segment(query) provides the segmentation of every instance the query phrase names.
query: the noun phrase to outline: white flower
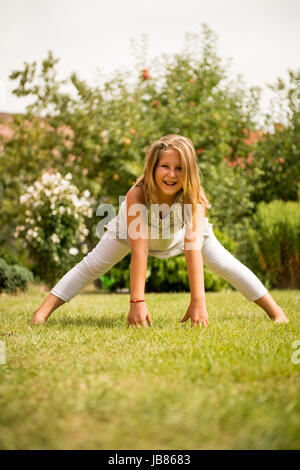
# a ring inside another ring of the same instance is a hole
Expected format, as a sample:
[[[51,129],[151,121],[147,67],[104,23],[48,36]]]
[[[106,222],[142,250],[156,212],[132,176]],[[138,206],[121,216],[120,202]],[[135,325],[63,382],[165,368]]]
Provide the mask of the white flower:
[[[51,175],[49,173],[45,172],[42,177],[42,184],[47,185],[49,182],[50,184],[51,179]]]
[[[55,234],[52,234],[50,238],[53,242],[54,243],[59,243],[60,241],[59,237],[54,233]]]
[[[56,209],[55,211],[54,209],[52,212],[52,215],[56,215],[57,213]]]
[[[70,193],[75,193],[77,194],[79,192],[78,188],[74,185],[69,185],[69,189]]]
[[[31,229],[30,229],[27,231],[26,238],[28,241],[32,241],[34,231]]]
[[[87,211],[87,217],[91,218],[93,214],[93,212],[92,208],[89,208]]]
[[[83,254],[87,254],[88,252],[88,247],[85,243],[85,245],[82,245],[81,250]]]
[[[57,254],[55,254],[54,253],[53,258],[55,262],[59,262],[59,258]]]
[[[67,173],[69,174],[65,175],[65,179],[70,180],[72,179],[72,174],[71,173]]]
[[[85,226],[81,231],[81,232],[84,236],[88,236],[89,232],[89,231]]]
[[[34,187],[35,186],[38,191],[39,189],[39,191],[43,189],[43,187],[39,181],[37,181],[34,183]]]
[[[20,197],[20,202],[21,204],[25,204],[28,200],[28,196],[29,195],[25,194],[21,196]]]
[[[73,247],[71,249],[70,247],[69,253],[72,255],[77,255],[78,253],[78,249]]]
[[[63,214],[65,211],[66,210],[64,206],[59,206],[59,210],[58,208],[60,214]]]
[[[89,190],[85,190],[83,193],[83,195],[86,199],[87,198],[91,195],[90,194]]]

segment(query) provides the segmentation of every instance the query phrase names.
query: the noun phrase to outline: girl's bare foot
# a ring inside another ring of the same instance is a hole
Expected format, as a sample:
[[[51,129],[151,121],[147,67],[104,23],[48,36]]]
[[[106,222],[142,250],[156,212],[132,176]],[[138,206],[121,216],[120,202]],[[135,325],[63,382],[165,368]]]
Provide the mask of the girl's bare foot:
[[[66,302],[64,301],[53,294],[50,293],[44,301],[40,306],[34,313],[30,321],[31,325],[38,325],[45,324],[45,323],[47,319],[53,311],[54,310]]]
[[[36,311],[32,317],[30,321],[30,324],[33,325],[45,324],[46,320],[48,316],[49,315],[47,315],[40,313],[42,312]]]
[[[278,312],[274,318],[272,318],[275,324],[276,323],[288,323],[289,321],[288,319],[280,307]]]
[[[263,308],[270,318],[270,319],[274,321],[274,323],[288,323],[289,321],[288,319],[281,308],[275,301],[269,293],[267,293],[259,299],[255,301],[261,308]]]

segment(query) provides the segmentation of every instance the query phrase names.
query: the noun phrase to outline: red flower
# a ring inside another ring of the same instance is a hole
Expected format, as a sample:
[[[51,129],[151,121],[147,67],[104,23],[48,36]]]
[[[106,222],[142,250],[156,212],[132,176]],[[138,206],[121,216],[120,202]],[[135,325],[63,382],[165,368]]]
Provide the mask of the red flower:
[[[154,100],[152,103],[153,106],[156,107],[160,105],[162,103],[158,100]]]
[[[280,131],[283,131],[284,130],[284,126],[280,123],[274,123],[274,128]]]
[[[131,143],[131,139],[127,138],[125,138],[123,139],[123,143],[125,146],[129,146]]]
[[[285,161],[285,159],[281,157],[278,159],[279,162],[283,164]]]
[[[190,107],[194,107],[195,105],[195,103],[194,102],[190,102],[189,105]]]
[[[147,80],[151,77],[150,76],[148,69],[143,69],[142,72],[142,78],[143,80]]]
[[[249,152],[248,156],[246,160],[248,164],[252,164],[253,162],[253,152]]]
[[[195,80],[192,76],[189,80],[190,83],[194,83],[195,81]]]
[[[202,155],[205,149],[202,147],[198,149],[197,148],[196,152],[198,155]]]

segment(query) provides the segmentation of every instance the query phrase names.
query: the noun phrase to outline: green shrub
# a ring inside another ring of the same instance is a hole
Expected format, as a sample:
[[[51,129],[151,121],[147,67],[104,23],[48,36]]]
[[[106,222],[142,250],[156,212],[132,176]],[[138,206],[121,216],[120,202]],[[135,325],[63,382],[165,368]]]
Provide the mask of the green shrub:
[[[0,292],[2,291],[10,293],[16,292],[19,289],[23,291],[27,289],[28,285],[28,282],[33,282],[33,274],[29,270],[24,267],[16,265],[8,265],[4,259],[0,258]]]
[[[258,210],[254,217],[254,227],[249,230],[249,249],[253,256],[253,263],[258,263],[260,270],[266,274],[272,287],[289,288],[300,288],[300,203],[291,201],[285,202],[276,200],[269,203],[261,202],[258,206]]]
[[[5,246],[0,246],[0,259],[4,260],[7,264],[18,264],[19,260],[17,254],[12,251],[7,245],[3,245]]]
[[[56,281],[81,258],[81,254],[86,254],[88,250],[85,240],[89,232],[85,224],[85,220],[92,217],[93,210],[90,206],[94,202],[89,198],[90,193],[87,189],[80,198],[79,189],[71,183],[72,175],[68,174],[63,177],[59,172],[55,173],[44,172],[40,180],[36,181],[33,185],[28,187],[25,192],[20,198],[20,202],[24,209],[23,217],[19,219],[20,223],[15,229],[14,235],[17,240],[23,240],[33,261],[31,269],[33,273],[51,285]]]
[[[146,282],[145,288],[146,292],[171,292],[190,291],[189,282],[185,258],[184,254],[175,257],[164,259],[158,259],[149,255]],[[131,255],[129,254],[115,266],[105,275],[100,277],[103,289],[113,290],[130,287],[130,263]],[[230,285],[226,281],[205,268],[204,269],[205,289],[208,291],[219,291]],[[227,249],[231,252],[235,249],[235,243],[225,235],[216,229],[214,229],[214,232],[220,242]]]

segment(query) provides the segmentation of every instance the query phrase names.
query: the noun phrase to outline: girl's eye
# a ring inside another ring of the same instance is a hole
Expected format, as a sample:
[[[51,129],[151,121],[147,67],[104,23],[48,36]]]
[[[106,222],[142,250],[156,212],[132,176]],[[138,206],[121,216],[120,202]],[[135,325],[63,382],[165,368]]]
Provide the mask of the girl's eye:
[[[160,166],[165,167],[166,167],[167,169],[168,165],[164,165],[164,164]],[[177,167],[178,170],[182,170],[182,167]]]

